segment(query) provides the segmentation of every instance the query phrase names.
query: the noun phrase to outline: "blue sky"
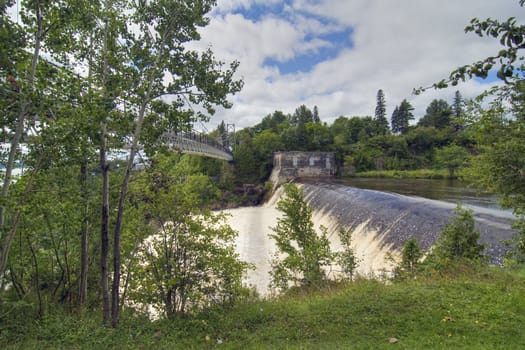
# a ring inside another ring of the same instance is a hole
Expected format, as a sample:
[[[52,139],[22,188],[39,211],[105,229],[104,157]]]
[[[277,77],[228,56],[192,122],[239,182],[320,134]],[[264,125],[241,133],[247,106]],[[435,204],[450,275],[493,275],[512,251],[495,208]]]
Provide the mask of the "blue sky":
[[[352,43],[351,39],[352,29],[349,28],[341,31],[317,36],[311,35],[306,36],[305,40],[310,41],[316,39],[318,39],[329,42],[331,45],[323,47],[310,51],[301,53],[288,60],[280,61],[270,58],[266,59],[264,62],[264,66],[277,67],[282,75],[297,73],[301,72],[305,73],[311,71],[316,65],[330,59],[334,59],[343,49],[352,49]]]
[[[304,41],[312,43],[318,40],[327,44],[305,52],[299,52],[294,56],[288,59],[278,59],[269,57],[264,60],[263,65],[265,66],[278,68],[280,74],[306,73],[310,71],[318,64],[328,59],[333,59],[339,54],[341,50],[352,48],[353,44],[351,40],[352,31],[352,27],[343,27],[328,18],[305,12],[298,11],[305,17],[317,21],[323,26],[336,28],[328,32],[320,32],[313,31],[305,33]],[[292,1],[284,1],[275,3],[255,3],[249,7],[239,7],[230,13],[241,15],[246,19],[255,22],[263,21],[267,17],[276,17],[294,24],[295,18],[294,14],[289,12],[290,8],[294,5]]]
[[[226,62],[237,60],[240,64],[237,76],[245,81],[243,91],[231,98],[233,109],[219,110],[207,127],[212,128],[224,120],[240,128],[256,124],[265,116],[277,110],[290,113],[303,103],[311,108],[318,106],[321,119],[329,124],[339,116],[365,116],[374,114],[377,90],[382,89],[386,97],[388,116],[405,97],[414,105],[416,118],[422,117],[428,104],[436,98],[452,102],[455,91],[459,90],[465,98],[475,97],[495,81],[492,75],[487,80],[474,79],[451,89],[428,92],[418,96],[411,95],[414,88],[429,85],[446,77],[455,68],[497,53],[500,49],[496,40],[481,38],[473,34],[465,34],[464,29],[474,17],[484,19],[489,17],[503,19],[513,16],[521,23],[525,23],[525,9],[520,7],[517,0],[395,0],[218,0],[217,6],[210,14],[210,24],[201,30],[202,41],[194,44],[194,48],[201,49],[211,46],[217,57]]]

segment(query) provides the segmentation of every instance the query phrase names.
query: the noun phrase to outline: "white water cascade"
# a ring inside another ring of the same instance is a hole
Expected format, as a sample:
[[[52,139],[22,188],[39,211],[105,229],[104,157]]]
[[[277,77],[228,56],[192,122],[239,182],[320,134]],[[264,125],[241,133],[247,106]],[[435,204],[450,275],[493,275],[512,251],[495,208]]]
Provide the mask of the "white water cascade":
[[[314,210],[312,219],[316,230],[322,225],[327,228],[332,248],[336,252],[342,249],[337,233],[340,228],[350,229],[352,233],[352,248],[360,261],[356,272],[362,276],[369,276],[392,270],[392,259],[399,259],[400,252],[405,241],[410,238],[417,238],[423,250],[427,250],[438,237],[438,233],[453,214],[455,205],[448,203],[421,198],[411,197],[332,184],[302,184],[307,202]],[[269,293],[270,271],[270,261],[275,251],[273,240],[269,238],[271,227],[275,227],[280,213],[276,208],[276,203],[283,193],[279,188],[269,202],[262,206],[224,210],[230,215],[228,222],[232,228],[239,232],[236,244],[241,259],[255,266],[255,270],[249,271],[245,283],[256,288],[259,293],[264,295]],[[499,263],[506,248],[499,241],[508,239],[515,233],[511,228],[512,214],[483,210],[474,210],[476,227],[481,233],[480,241],[487,245],[486,252],[494,263]],[[330,274],[336,274],[339,267],[333,266]]]

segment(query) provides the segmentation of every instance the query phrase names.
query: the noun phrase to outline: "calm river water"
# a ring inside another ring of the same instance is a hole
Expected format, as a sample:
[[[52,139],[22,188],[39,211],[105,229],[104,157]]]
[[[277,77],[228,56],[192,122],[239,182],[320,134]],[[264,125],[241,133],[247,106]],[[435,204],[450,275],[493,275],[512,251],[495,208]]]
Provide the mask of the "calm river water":
[[[353,187],[396,193],[404,195],[420,197],[454,203],[461,202],[466,205],[495,209],[501,209],[498,203],[496,195],[486,192],[480,192],[476,188],[470,187],[467,183],[456,180],[415,179],[392,179],[370,178],[351,178],[349,179],[336,180],[336,183]]]

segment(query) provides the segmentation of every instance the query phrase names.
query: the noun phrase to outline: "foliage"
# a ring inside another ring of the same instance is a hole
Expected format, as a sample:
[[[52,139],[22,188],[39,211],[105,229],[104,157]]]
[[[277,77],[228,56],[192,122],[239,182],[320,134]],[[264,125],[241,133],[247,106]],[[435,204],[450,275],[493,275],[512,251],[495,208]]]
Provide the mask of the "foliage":
[[[420,179],[444,179],[448,178],[448,171],[441,170],[425,169],[420,169],[416,170],[395,170],[373,171],[359,172],[354,175],[361,177],[381,178]]]
[[[451,120],[452,111],[449,105],[446,101],[439,99],[441,100],[433,100],[427,108],[425,116],[419,120],[418,125],[429,127],[434,127],[438,129],[444,128],[450,126]]]
[[[449,173],[449,178],[455,178],[455,171],[459,168],[465,165],[470,157],[468,152],[464,148],[459,146],[455,144],[450,145],[437,150],[435,155],[437,164],[443,166],[448,169]]]
[[[343,251],[335,253],[335,259],[337,263],[341,266],[343,274],[345,279],[352,281],[354,277],[356,269],[359,265],[360,259],[356,255],[352,247],[351,248],[352,240],[352,235],[350,230],[345,230],[341,228],[338,232],[338,236],[340,240],[343,247]]]
[[[504,21],[500,21],[496,19],[490,18],[483,20],[474,17],[465,29],[466,33],[472,32],[481,37],[487,37],[497,39],[502,47],[498,53],[487,57],[469,65],[464,65],[452,71],[448,79],[443,79],[439,82],[433,84],[432,87],[440,89],[449,87],[449,85],[456,86],[459,82],[478,77],[485,79],[488,75],[490,71],[497,70],[497,77],[506,83],[512,85],[523,79],[524,65],[524,57],[520,51],[524,49],[525,35],[525,25],[518,24],[515,17],[511,17]],[[417,94],[424,92],[427,88],[421,87],[413,91]],[[524,7],[525,1],[519,0],[520,6]]]
[[[234,301],[241,293],[241,278],[248,265],[240,261],[233,244],[237,233],[224,223],[224,215],[212,213],[202,207],[217,194],[217,190],[207,177],[196,173],[187,165],[185,157],[179,162],[173,157],[159,157],[154,159],[154,166],[145,173],[141,185],[133,195],[140,198],[139,211],[143,221],[149,222],[147,229],[149,233],[139,244],[135,263],[136,267],[131,273],[131,283],[130,300],[136,305],[140,305],[146,308],[151,305],[169,318],[198,309],[207,308],[216,303],[222,304]]]
[[[485,270],[429,279],[422,277],[416,280],[402,281],[386,284],[372,280],[360,279],[352,283],[333,284],[315,292],[269,300],[260,300],[241,303],[232,308],[210,310],[178,319],[153,321],[124,312],[119,329],[103,328],[95,315],[87,314],[82,318],[57,313],[37,323],[28,321],[17,329],[13,323],[3,323],[0,335],[0,347],[7,350],[39,348],[62,349],[95,349],[100,348],[123,349],[190,349],[194,348],[263,349],[283,348],[320,349],[354,348],[359,349],[390,349],[395,348],[424,349],[519,349],[525,341],[525,336],[522,331],[525,320],[525,275],[523,270],[509,272],[499,268],[490,268]]]
[[[459,130],[463,127],[462,122],[463,117],[464,119],[465,112],[464,110],[465,102],[462,97],[460,91],[456,91],[455,94],[452,106],[452,119],[451,123],[454,128],[457,132]]]
[[[399,265],[399,270],[401,270],[401,273],[407,274],[412,277],[415,277],[418,265],[422,256],[422,253],[419,244],[416,239],[412,238],[404,243],[401,256],[401,261]]]
[[[322,267],[328,266],[332,263],[334,256],[330,249],[329,241],[326,235],[326,229],[322,228],[320,236],[314,229],[311,217],[313,211],[304,200],[302,191],[295,184],[284,184],[284,195],[277,204],[277,208],[283,215],[277,222],[277,226],[272,228],[273,232],[270,236],[276,243],[276,255],[272,261],[271,282],[272,286],[280,290],[287,290],[290,282],[296,285],[319,286],[327,277]]]
[[[515,240],[516,256],[521,256],[520,248],[525,232],[521,223],[525,214],[525,184],[523,172],[525,162],[523,144],[524,135],[525,85],[523,78],[524,66],[524,57],[521,53],[524,48],[525,34],[525,25],[518,24],[516,18],[512,17],[504,21],[489,18],[485,20],[472,19],[470,25],[465,28],[465,32],[475,32],[478,36],[497,39],[501,45],[500,50],[496,55],[490,56],[470,65],[459,67],[451,73],[449,78],[433,85],[436,88],[443,88],[474,77],[486,78],[490,71],[497,70],[497,77],[504,82],[504,86],[495,86],[477,99],[481,100],[488,96],[493,98],[488,109],[476,105],[473,112],[474,120],[473,125],[477,133],[477,140],[480,154],[473,159],[472,166],[469,172],[471,181],[479,187],[488,189],[499,194],[504,207],[513,209],[518,218],[517,226],[521,229]],[[519,4],[523,8],[525,1],[520,0]],[[418,89],[418,93],[426,89]]]
[[[382,133],[386,133],[390,130],[389,129],[388,121],[386,117],[386,105],[385,98],[383,90],[379,89],[381,90],[378,90],[376,99],[377,99],[375,111],[375,119],[378,125],[378,128],[384,132]]]
[[[398,107],[394,111],[391,118],[391,126],[392,132],[396,133],[405,134],[408,132],[410,119],[411,120],[415,118],[412,112],[414,109],[412,105],[405,98]]]
[[[446,266],[451,262],[462,260],[467,260],[477,262],[483,262],[483,255],[484,245],[478,243],[480,233],[474,229],[474,220],[472,210],[463,208],[461,204],[458,204],[454,212],[454,215],[451,220],[439,234],[439,238],[435,243],[430,256],[427,258],[431,263],[435,263],[439,266]]]

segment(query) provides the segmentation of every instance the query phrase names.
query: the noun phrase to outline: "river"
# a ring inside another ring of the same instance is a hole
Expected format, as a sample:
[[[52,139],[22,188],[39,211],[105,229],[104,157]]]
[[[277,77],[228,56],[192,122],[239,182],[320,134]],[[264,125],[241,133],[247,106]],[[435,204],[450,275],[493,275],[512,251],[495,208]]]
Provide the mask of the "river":
[[[501,210],[496,195],[485,191],[480,191],[464,182],[457,180],[416,179],[377,178],[348,178],[350,179],[337,180],[336,183],[353,187],[401,194],[401,195],[414,196],[443,201],[456,204],[460,202],[468,206],[480,207]]]

